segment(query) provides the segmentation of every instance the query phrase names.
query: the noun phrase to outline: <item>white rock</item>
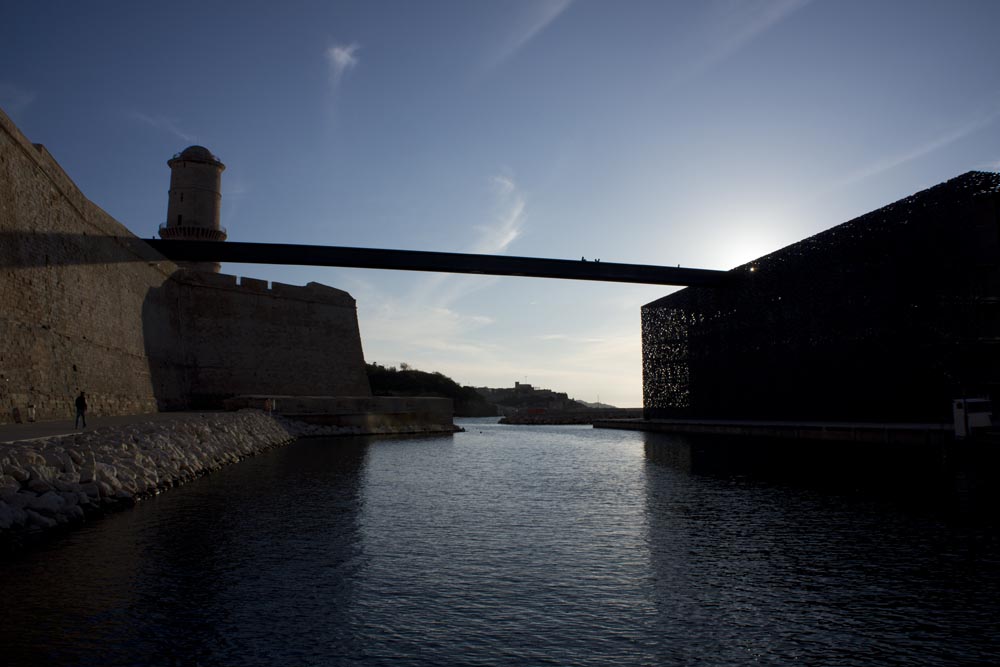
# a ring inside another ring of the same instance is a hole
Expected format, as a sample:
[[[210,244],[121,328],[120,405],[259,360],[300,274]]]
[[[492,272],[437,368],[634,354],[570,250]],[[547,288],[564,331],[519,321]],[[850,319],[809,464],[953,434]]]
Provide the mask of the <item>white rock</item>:
[[[11,457],[21,465],[19,466],[27,469],[30,466],[45,465],[45,459],[34,451],[28,450],[21,450]]]
[[[117,472],[116,467],[107,463],[99,462],[96,465],[96,478],[98,481],[102,481],[109,484],[114,484],[117,476]]]

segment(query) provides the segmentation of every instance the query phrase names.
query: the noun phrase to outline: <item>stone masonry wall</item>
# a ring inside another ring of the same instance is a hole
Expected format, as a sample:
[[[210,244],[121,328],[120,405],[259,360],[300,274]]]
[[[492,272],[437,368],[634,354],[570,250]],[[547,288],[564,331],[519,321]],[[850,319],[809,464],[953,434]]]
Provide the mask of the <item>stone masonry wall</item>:
[[[151,379],[151,367],[162,383],[158,391],[169,404],[182,402],[183,378],[176,373],[180,367],[168,348],[155,342],[176,338],[178,322],[171,304],[158,297],[159,289],[176,269],[97,206],[85,198],[43,147],[31,144],[0,111],[0,423],[12,422],[15,407],[25,418],[28,404],[34,404],[37,420],[73,417],[73,400],[81,389],[87,391],[90,408],[96,414],[122,414],[155,411],[157,406]],[[146,353],[151,347],[164,351],[150,356]]]
[[[236,276],[188,272],[179,274],[182,336],[187,343],[186,372],[191,379],[190,400],[195,407],[221,407],[222,400],[236,395],[255,394],[346,396],[371,396],[364,362],[354,300],[347,292],[313,283],[300,287],[275,283],[269,288],[266,281],[244,278],[237,284]]]

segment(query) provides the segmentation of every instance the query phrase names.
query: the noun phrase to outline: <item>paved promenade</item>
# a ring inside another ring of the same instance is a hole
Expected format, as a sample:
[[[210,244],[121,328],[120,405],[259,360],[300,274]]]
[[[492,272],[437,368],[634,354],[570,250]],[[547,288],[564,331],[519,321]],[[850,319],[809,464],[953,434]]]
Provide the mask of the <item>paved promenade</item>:
[[[82,432],[83,429],[74,429],[74,420],[66,420],[31,422],[16,424],[0,424],[0,443],[58,436]],[[205,414],[202,412],[165,412],[122,416],[94,416],[87,419],[87,430],[93,430],[97,428],[147,422],[172,420],[187,414]]]
[[[953,425],[936,423],[902,423],[751,421],[698,419],[629,419],[625,420],[599,420],[594,422],[594,428],[603,428],[674,433],[744,436],[794,439],[906,444],[937,444],[955,441]]]

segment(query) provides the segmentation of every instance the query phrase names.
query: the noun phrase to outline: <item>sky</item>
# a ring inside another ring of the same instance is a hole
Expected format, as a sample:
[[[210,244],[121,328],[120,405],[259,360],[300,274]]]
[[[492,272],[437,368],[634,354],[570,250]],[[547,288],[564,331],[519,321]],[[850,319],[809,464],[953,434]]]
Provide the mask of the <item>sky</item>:
[[[381,1],[91,2],[7,0],[0,29],[0,105],[31,141],[45,145],[85,195],[140,237],[152,237],[166,216],[170,156],[193,144],[206,145],[224,164],[222,222],[232,240],[477,253],[728,269],[970,170],[1000,170],[1000,1],[706,0],[699,2],[580,0]],[[315,281],[350,291],[356,300],[366,361],[442,372],[465,385],[507,387],[521,381],[583,399],[632,408],[642,403],[640,308],[675,288],[509,277],[465,276],[376,270],[224,264],[223,272],[293,284]]]

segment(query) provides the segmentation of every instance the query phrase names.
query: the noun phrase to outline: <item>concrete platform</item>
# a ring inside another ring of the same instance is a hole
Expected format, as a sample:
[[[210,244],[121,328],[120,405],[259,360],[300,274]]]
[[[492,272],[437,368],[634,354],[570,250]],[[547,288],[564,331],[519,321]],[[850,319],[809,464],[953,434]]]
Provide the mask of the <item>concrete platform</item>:
[[[603,420],[594,422],[594,428],[602,428],[675,433],[757,437],[788,439],[898,444],[941,444],[955,441],[953,424],[915,423],[811,422],[663,419],[648,420],[636,419],[632,420]]]
[[[388,430],[423,432],[434,430],[441,432],[453,432],[457,430],[453,422],[453,403],[451,399],[439,397],[392,397],[378,396],[356,397],[333,396],[244,395],[225,400],[225,407],[230,410],[253,408],[273,412],[287,418],[314,425],[356,428],[366,432],[382,432]]]

